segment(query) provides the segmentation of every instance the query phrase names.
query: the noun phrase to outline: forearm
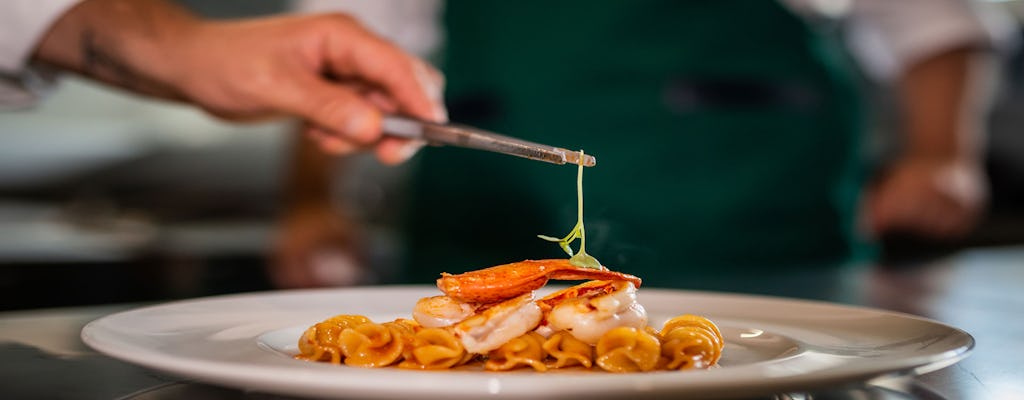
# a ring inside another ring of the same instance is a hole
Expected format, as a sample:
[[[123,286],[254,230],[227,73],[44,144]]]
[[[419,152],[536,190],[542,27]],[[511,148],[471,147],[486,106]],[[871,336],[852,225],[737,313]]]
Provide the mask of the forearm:
[[[71,9],[58,19],[43,38],[34,54],[36,60],[140,93],[166,98],[177,99],[183,97],[174,86],[180,72],[173,66],[175,44],[185,41],[191,28],[199,24],[199,20],[184,9],[163,0],[86,0]]]
[[[993,67],[992,55],[969,46],[943,53],[912,66],[904,75],[900,83],[902,99],[905,139],[903,156],[908,158],[931,159],[958,159],[968,161],[976,161],[982,156],[984,121],[990,97],[990,79]]]

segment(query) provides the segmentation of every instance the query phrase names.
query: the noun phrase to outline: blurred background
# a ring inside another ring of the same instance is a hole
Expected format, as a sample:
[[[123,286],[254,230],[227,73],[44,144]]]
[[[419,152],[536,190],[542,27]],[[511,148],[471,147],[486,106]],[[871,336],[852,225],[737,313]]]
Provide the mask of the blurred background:
[[[189,107],[139,98],[67,75],[45,101],[31,109],[0,112],[0,310],[133,301],[150,301],[275,288],[266,271],[275,245],[287,171],[292,153],[294,127],[288,122],[236,126],[216,121]],[[964,239],[937,241],[910,236],[888,237],[882,241],[881,262],[890,266],[937,258],[964,248],[1024,244],[1024,134],[1024,55],[1015,47],[1005,54],[996,99],[990,115],[985,163],[991,191],[990,208],[978,227]],[[367,261],[379,275],[364,282],[386,283],[402,243],[392,227],[406,167],[380,167],[371,159],[357,157],[349,162],[332,191],[356,220],[365,226]],[[896,125],[892,89],[865,78],[862,84],[870,94],[875,114],[870,152],[880,165],[887,153],[889,132]],[[181,3],[201,14],[222,19],[285,12],[293,6],[288,2],[239,0],[208,2],[194,0]],[[984,5],[1019,22],[1024,15],[1024,1],[991,1]],[[1024,39],[1024,31],[1014,25],[1014,35]]]

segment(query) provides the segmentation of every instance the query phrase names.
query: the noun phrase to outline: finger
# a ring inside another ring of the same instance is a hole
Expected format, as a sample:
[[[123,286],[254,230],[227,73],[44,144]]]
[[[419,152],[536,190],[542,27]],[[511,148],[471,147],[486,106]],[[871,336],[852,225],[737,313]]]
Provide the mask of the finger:
[[[912,227],[918,233],[936,239],[953,239],[970,227],[969,217],[961,207],[957,204],[939,196],[930,198],[919,207],[922,214]]]
[[[428,67],[426,63],[404,52],[391,43],[376,36],[357,25],[355,30],[336,30],[338,37],[330,41],[327,51],[330,71],[340,76],[354,76],[380,87],[397,103],[402,111],[416,117],[436,121],[442,121],[447,119],[441,97],[444,81],[436,78],[441,75]]]
[[[380,137],[381,112],[351,88],[334,84],[318,78],[299,79],[294,93],[281,95],[284,109],[305,119],[310,123],[338,138],[357,144],[369,144],[377,141]]]
[[[949,219],[944,219],[942,220],[936,221],[936,225],[934,229],[934,236],[938,238],[952,239],[960,236],[965,229],[964,228],[965,224],[960,221]]]
[[[377,90],[373,90],[364,94],[364,98],[369,102],[385,113],[392,114],[396,113],[400,110],[398,104],[386,94]]]
[[[937,238],[953,238],[965,234],[973,225],[972,209],[953,197],[946,196],[941,193],[935,193],[925,205],[929,210],[929,222],[930,231],[925,233]]]
[[[399,105],[385,92],[378,88],[368,84],[362,80],[351,80],[332,81],[336,83],[349,88],[356,92],[359,96],[363,97],[366,101],[375,106],[382,112],[387,113],[397,113],[399,110]]]
[[[414,66],[414,72],[422,89],[431,101],[435,103],[435,116],[434,120],[438,122],[448,122],[448,116],[443,99],[445,80],[443,74],[426,62],[418,58],[413,58]]]
[[[956,238],[964,236],[971,231],[975,223],[975,217],[970,210],[965,208],[960,204],[956,204],[952,202],[947,202],[943,207],[942,216],[937,222],[937,227],[936,232],[944,238]]]
[[[934,238],[938,238],[943,237],[946,229],[953,217],[948,213],[948,209],[933,199],[924,202],[914,209],[915,213],[908,219],[906,228],[923,235]]]
[[[334,248],[336,249],[322,249],[318,251],[310,257],[310,269],[317,285],[324,286],[350,286],[359,283],[365,273],[363,268],[353,254]]]
[[[922,220],[922,214],[926,209],[908,202],[906,193],[896,192],[899,188],[892,185],[884,185],[879,188],[874,206],[873,215],[873,228],[877,235],[881,235],[887,232],[903,230],[914,227],[916,221]]]
[[[384,138],[377,146],[375,152],[378,158],[382,163],[390,165],[396,165],[406,161],[418,152],[426,143],[422,141],[411,140],[396,138]]]
[[[343,139],[336,134],[315,126],[311,126],[306,129],[306,134],[317,144],[320,149],[327,153],[335,155],[344,155],[353,153],[359,150],[360,146]]]

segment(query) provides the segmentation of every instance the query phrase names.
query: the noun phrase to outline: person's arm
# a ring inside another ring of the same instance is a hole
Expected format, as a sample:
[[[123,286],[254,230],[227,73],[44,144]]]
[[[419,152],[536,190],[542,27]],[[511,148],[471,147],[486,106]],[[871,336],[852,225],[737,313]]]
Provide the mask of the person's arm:
[[[990,101],[996,51],[1012,31],[997,14],[991,14],[971,0],[857,0],[852,3],[851,32],[855,51],[869,75],[892,84],[898,93],[901,122],[899,151],[873,183],[866,196],[864,222],[875,236],[898,232],[937,238],[952,238],[968,233],[982,214],[987,196],[986,180],[982,169],[984,123]]]
[[[897,159],[876,183],[869,195],[869,220],[872,230],[877,234],[895,231],[913,233],[935,238],[946,238],[964,235],[974,227],[984,207],[987,197],[987,190],[982,163],[983,153],[983,129],[988,99],[986,88],[993,71],[990,52],[974,47],[960,47],[927,58],[907,68],[899,82],[904,138],[904,146]]]
[[[34,54],[36,60],[136,92],[160,97],[184,100],[184,94],[173,86],[175,67],[168,59],[173,57],[181,43],[201,23],[196,17],[179,7],[164,2],[146,1],[139,2],[94,0],[81,2],[58,18],[41,40]]]
[[[165,0],[85,0],[62,15],[44,36],[34,54],[36,60],[144,94],[193,103],[216,115],[232,119],[251,119],[287,115],[299,117],[308,122],[308,133],[327,150],[344,153],[375,144],[378,157],[386,163],[399,163],[409,154],[410,142],[392,138],[380,139],[381,112],[397,112],[437,122],[446,118],[440,96],[441,76],[425,63],[369,32],[347,15],[333,14],[231,21],[206,21]]]

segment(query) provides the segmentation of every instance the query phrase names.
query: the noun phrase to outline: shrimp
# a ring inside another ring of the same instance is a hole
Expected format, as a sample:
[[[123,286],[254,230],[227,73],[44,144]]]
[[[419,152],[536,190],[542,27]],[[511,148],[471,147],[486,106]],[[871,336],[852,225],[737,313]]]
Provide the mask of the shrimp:
[[[479,304],[462,302],[447,296],[422,297],[416,304],[413,311],[413,318],[422,326],[426,328],[438,328],[450,326],[467,318],[473,315],[482,306]]]
[[[533,301],[534,297],[533,292],[529,292],[501,303],[493,304],[464,320],[455,324],[452,328],[455,336],[459,338],[466,350],[471,353],[484,354],[499,347],[509,341],[535,329],[541,321],[543,314],[539,305]]]
[[[606,332],[619,327],[630,327],[641,329],[647,324],[647,312],[636,300],[636,288],[631,281],[591,281],[549,295],[537,302],[546,313],[547,326],[553,331],[565,330],[581,341],[594,345]]]
[[[638,288],[642,280],[635,276],[603,269],[601,270],[571,265],[568,259],[550,259],[548,260],[527,260],[454,275],[445,273],[437,281],[438,288],[449,297],[463,302],[492,303],[519,296],[542,287],[551,279],[560,280],[587,280],[594,279],[632,282]]]

